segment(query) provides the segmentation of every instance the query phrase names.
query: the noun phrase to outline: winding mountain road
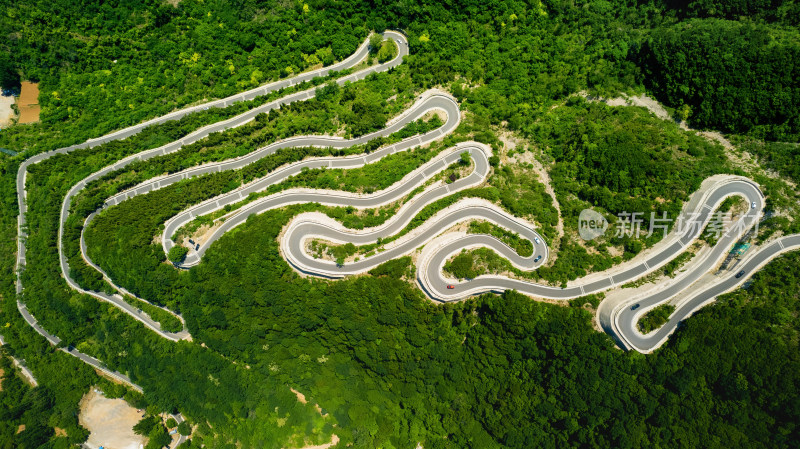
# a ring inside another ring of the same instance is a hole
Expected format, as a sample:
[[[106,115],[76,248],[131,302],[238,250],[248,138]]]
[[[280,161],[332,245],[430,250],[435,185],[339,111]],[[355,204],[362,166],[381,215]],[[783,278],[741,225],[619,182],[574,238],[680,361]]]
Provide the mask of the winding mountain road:
[[[684,224],[645,255],[604,273],[590,275],[561,288],[491,274],[460,282],[446,277],[441,270],[448,259],[464,249],[483,247],[492,249],[521,270],[532,270],[548,262],[550,252],[533,225],[484,200],[462,199],[440,211],[413,230],[387,244],[373,254],[341,265],[314,257],[305,250],[310,238],[365,246],[399,234],[428,204],[484,182],[491,172],[491,147],[475,142],[463,142],[444,151],[385,190],[370,194],[308,189],[290,189],[254,200],[230,214],[198,249],[192,249],[181,266],[187,268],[199,264],[208,248],[227,232],[244,222],[251,215],[292,204],[311,203],[367,209],[387,205],[408,197],[420,187],[426,187],[401,205],[395,215],[377,228],[350,230],[321,213],[303,213],[291,219],[280,242],[281,253],[293,268],[305,274],[334,279],[365,272],[385,262],[423,248],[417,260],[417,280],[421,288],[433,299],[447,302],[486,292],[501,292],[512,289],[535,297],[566,300],[612,289],[655,271],[682,253],[700,235],[717,207],[728,197],[740,196],[753,206],[692,270],[670,283],[641,296],[601,304],[598,317],[602,327],[624,347],[646,353],[661,345],[683,320],[722,293],[738,287],[759,268],[785,252],[800,248],[800,235],[783,237],[754,252],[739,268],[747,274],[738,278],[729,273],[699,290],[681,304],[663,327],[643,336],[636,327],[643,313],[680,295],[718,264],[732,244],[757,223],[764,206],[764,197],[757,185],[745,178],[730,176],[719,177],[693,194],[682,215]],[[445,93],[432,90],[382,130],[353,140],[326,136],[302,136],[283,140],[241,157],[217,163],[207,164],[148,180],[108,199],[100,209],[85,219],[84,230],[96,215],[129,199],[193,177],[241,168],[286,147],[317,147],[348,148],[397,131],[434,109],[447,115],[447,120],[440,128],[358,156],[313,158],[289,164],[256,181],[187,209],[166,222],[161,241],[166,254],[175,243],[171,239],[175,232],[195,218],[237,203],[309,168],[355,168],[374,163],[385,156],[440,140],[455,130],[461,120],[457,102]],[[213,133],[241,126],[259,114],[290,103],[314,98],[315,88],[288,95],[226,120],[200,128],[178,141],[122,159],[90,175],[71,187],[62,204],[58,242],[61,271],[70,288],[113,304],[164,338],[175,341],[190,338],[187,328],[175,334],[163,331],[160,325],[116,295],[84,290],[70,276],[69,264],[62,250],[63,232],[73,198],[90,183],[129,165],[174,152]],[[53,156],[132,136],[148,126],[180,118],[193,112],[249,100],[336,71],[353,67],[368,57],[367,41],[352,56],[336,65],[269,84],[237,95],[179,111],[80,144],[34,156],[20,164],[17,180],[19,210],[17,272],[25,267],[25,215],[27,211],[25,185],[28,167]],[[494,236],[446,231],[456,224],[478,219],[489,221],[533,242],[533,254],[524,258]],[[396,43],[400,52],[392,60],[337,79],[338,84],[364,79],[368,74],[388,70],[400,64],[408,53],[408,41],[399,33],[387,31],[382,35]],[[448,167],[459,162],[464,151],[471,156],[473,172],[449,184],[429,181]],[[101,362],[72,348],[60,349],[140,391],[126,376],[103,367]],[[61,341],[41,328],[21,300],[16,303],[25,321],[56,346]],[[128,294],[89,258],[82,234],[80,249],[85,260],[122,294]],[[21,275],[17,274],[17,293],[23,293]]]
[[[681,225],[644,257],[639,257],[624,265],[574,282],[565,289],[502,276],[486,275],[462,282],[444,277],[441,270],[448,259],[465,248],[488,247],[507,259],[517,268],[530,271],[547,262],[549,253],[534,225],[511,215],[493,204],[473,199],[461,200],[436,214],[417,229],[384,246],[380,252],[341,265],[307,254],[306,243],[311,239],[322,239],[338,243],[371,244],[401,232],[422,209],[441,198],[484,182],[490,171],[491,148],[475,142],[464,142],[444,151],[385,190],[367,195],[325,190],[291,189],[252,201],[229,215],[222,225],[215,229],[210,238],[187,256],[184,267],[198,265],[208,247],[220,237],[246,220],[248,216],[292,204],[313,203],[362,209],[375,208],[400,200],[450,165],[459,162],[462,152],[468,152],[474,163],[473,173],[450,184],[434,184],[410,199],[384,224],[371,229],[351,230],[320,213],[303,213],[294,218],[287,227],[280,242],[282,254],[293,267],[303,273],[332,279],[366,272],[380,264],[424,247],[417,263],[419,284],[428,295],[440,301],[451,301],[486,292],[501,292],[512,289],[537,297],[566,300],[612,289],[652,273],[682,253],[703,231],[717,208],[727,197],[740,196],[753,206],[723,235],[702,262],[678,282],[638,300],[636,308],[620,307],[609,318],[600,314],[602,327],[627,348],[647,352],[662,344],[678,323],[722,292],[736,287],[747,279],[732,277],[705,290],[677,310],[666,325],[651,334],[641,336],[636,326],[643,313],[683,292],[717,264],[731,246],[758,221],[764,206],[764,197],[757,185],[748,179],[735,176],[718,176],[693,195],[680,218]],[[231,192],[211,199],[181,212],[166,223],[161,239],[165,253],[175,244],[170,237],[175,231],[195,218],[239,202],[252,193],[263,191],[306,168],[356,168],[379,160],[386,155],[439,139],[458,126],[458,105],[444,93],[429,92],[387,129],[359,139],[348,140],[314,136],[297,137],[274,144],[246,157],[190,169],[167,178],[149,181],[109,199],[104,207],[113,206],[128,198],[160,188],[199,172],[208,173],[240,168],[278,149],[293,146],[329,146],[339,148],[366,143],[370,139],[393,132],[432,109],[441,109],[449,119],[442,128],[386,147],[367,155],[307,159],[287,165],[262,178]],[[477,219],[489,221],[535,243],[532,256],[523,257],[496,238],[486,235],[451,233],[436,237],[456,224]],[[799,236],[788,236],[759,252],[752,264],[765,263],[780,254],[798,247]]]
[[[179,119],[189,114],[213,107],[222,108],[300,84],[311,79],[354,67],[366,59],[369,53],[369,42],[367,38],[352,56],[334,65],[299,74],[293,77],[270,83],[230,97],[179,110],[80,144],[38,154],[22,162],[19,167],[16,182],[18,206],[19,210],[16,268],[17,307],[24,320],[38,333],[43,336],[53,345],[60,345],[61,339],[42,328],[21,299],[24,288],[21,277],[26,264],[26,224],[27,202],[26,181],[29,167],[59,154],[67,154],[76,150],[89,148],[133,136],[147,127]],[[191,337],[186,329],[178,333],[171,333],[161,330],[160,325],[127,303],[119,296],[85,290],[70,277],[67,260],[62,250],[64,225],[68,216],[72,199],[91,182],[132,163],[175,152],[184,146],[198,141],[213,133],[240,126],[254,119],[257,115],[293,102],[306,100],[315,96],[315,88],[290,94],[231,118],[200,128],[179,140],[155,149],[141,152],[121,160],[85,178],[71,188],[62,203],[58,241],[58,246],[61,271],[70,288],[110,303],[122,310],[164,338],[174,341]],[[387,30],[382,36],[396,43],[398,54],[391,60],[336,79],[339,84],[361,80],[371,74],[388,70],[402,63],[408,52],[408,42],[402,34]],[[111,378],[118,380],[141,392],[142,388],[134,383],[125,375],[106,368],[100,361],[71,347],[62,347],[58,349],[80,359]],[[100,268],[87,259],[88,263],[108,278]],[[81,250],[85,257],[85,246],[82,242]]]
[[[261,192],[272,186],[307,169],[326,168],[354,169],[375,162],[386,156],[434,141],[452,132],[460,123],[460,112],[456,101],[448,95],[435,91],[428,91],[415,104],[382,130],[353,139],[345,139],[323,136],[309,136],[297,137],[277,142],[242,158],[202,167],[208,173],[242,168],[282,148],[299,147],[325,147],[341,149],[364,144],[378,137],[390,135],[430,112],[438,110],[446,114],[447,119],[443,126],[419,136],[414,136],[367,154],[345,157],[327,157],[307,159],[289,164],[274,171],[265,177],[247,184],[231,192],[216,197],[185,210],[168,221],[162,234],[162,244],[166,254],[175,243],[170,238],[177,230],[198,216],[210,213],[243,200],[251,194]],[[240,209],[237,214],[227,219],[196,251],[192,249],[183,263],[182,267],[190,267],[199,263],[207,248],[226,232],[244,222],[249,215],[285,205],[312,202],[334,205],[356,205],[360,202],[369,203],[368,207],[376,207],[400,199],[416,187],[414,183],[401,183],[405,185],[395,186],[380,195],[362,196],[344,193],[345,201],[335,201],[327,192],[308,189],[293,189],[256,200]],[[425,165],[426,167],[441,162],[441,154]],[[432,170],[431,175],[440,170]]]
[[[715,210],[725,198],[735,195],[743,195],[749,204],[754,201],[758,206],[740,220],[745,221],[735,226],[744,233],[757,219],[763,205],[763,196],[757,186],[747,179],[727,179],[700,193],[704,198],[695,210],[685,211],[682,218],[683,230],[670,236],[675,242],[650,255],[646,260],[636,260],[620,273],[606,276],[596,275],[599,279],[589,281],[577,280],[568,288],[551,287],[526,281],[496,276],[480,276],[475,279],[460,283],[453,289],[447,289],[448,281],[440,276],[441,270],[448,258],[465,247],[485,246],[479,236],[470,235],[444,243],[428,256],[423,256],[419,266],[426,291],[441,300],[446,301],[490,291],[498,292],[513,289],[532,296],[553,299],[570,299],[610,289],[641,277],[659,268],[683,252],[684,248],[700,235]],[[715,251],[723,253],[739,238],[729,231],[715,247]]]
[[[646,353],[651,352],[663,344],[677,328],[680,322],[704,306],[714,301],[717,296],[734,290],[742,285],[756,272],[775,258],[787,252],[800,249],[800,235],[789,235],[775,240],[764,246],[737,265],[734,272],[725,272],[720,276],[682,302],[664,325],[650,333],[643,335],[636,326],[639,320],[650,310],[680,295],[708,271],[697,270],[689,271],[675,282],[669,284],[666,288],[635,300],[619,304],[609,304],[610,312],[600,314],[600,323],[607,332],[614,336],[623,347]],[[722,247],[718,245],[713,248],[713,256],[706,265],[710,271],[717,265],[730,247]],[[744,275],[736,277],[742,271]]]
[[[367,245],[397,234],[426,206],[448,195],[483,182],[488,175],[491,150],[484,145],[468,141],[443,152],[387,189],[370,195],[311,189],[292,189],[261,198],[246,205],[231,215],[196,252],[191,252],[184,266],[197,265],[207,248],[222,235],[245,221],[248,216],[291,204],[314,203],[363,209],[379,207],[401,199],[440,171],[459,160],[462,152],[469,152],[475,164],[475,170],[468,176],[449,184],[433,186],[404,204],[390,220],[374,229],[347,230],[337,222],[319,213],[300,214],[290,222],[281,240],[282,254],[295,269],[306,274],[329,278],[338,278],[365,272],[385,262],[425,247],[418,261],[418,280],[424,291],[436,300],[450,301],[485,292],[500,292],[511,289],[536,297],[566,300],[612,289],[652,273],[682,253],[687,246],[700,236],[717,208],[728,197],[739,196],[753,206],[721,238],[701,263],[676,283],[638,300],[636,308],[620,307],[610,321],[601,316],[602,326],[625,347],[647,353],[663,343],[679,322],[721,293],[739,285],[748,278],[731,276],[703,291],[676,311],[665,326],[645,336],[639,333],[636,325],[643,314],[684,291],[716,266],[732,245],[758,221],[764,206],[764,197],[757,185],[748,179],[734,176],[720,176],[693,195],[678,222],[682,224],[645,257],[636,258],[621,271],[617,266],[605,276],[601,273],[573,283],[568,288],[558,288],[506,277],[486,275],[462,283],[442,276],[442,267],[449,258],[463,249],[487,246],[509,260],[515,267],[526,270],[535,269],[547,261],[548,251],[533,225],[517,218],[489,203],[461,200],[425,222],[417,232],[412,232],[385,246],[383,251],[342,265],[314,258],[306,252],[307,240],[317,238],[344,244]],[[188,209],[167,222],[162,238],[165,253],[174,245],[169,236],[197,216],[209,213],[240,201],[251,193],[261,191],[308,167],[356,168],[378,160],[385,155],[436,139],[455,127],[451,119],[458,113],[457,104],[447,102],[444,94],[436,93],[437,105],[448,114],[448,121],[442,129],[382,149],[372,154],[343,158],[319,158],[293,163],[236,191],[214,198]],[[477,219],[490,221],[535,243],[532,256],[521,257],[498,239],[487,235],[448,234],[429,244],[440,233],[458,223]],[[752,273],[754,265],[763,264],[784,252],[797,248],[800,236],[787,236],[758,252],[755,258],[745,266],[745,273]],[[291,144],[296,146],[357,144],[343,140],[327,141],[317,137],[304,137],[276,144],[276,148]],[[232,168],[240,168],[244,163],[238,162]],[[408,114],[408,121],[419,115]]]
[[[251,215],[292,204],[317,203],[332,206],[347,206],[359,209],[376,208],[400,200],[446,168],[460,161],[462,152],[469,153],[475,164],[474,172],[450,184],[437,185],[414,197],[383,225],[376,228],[356,232],[343,229],[333,221],[322,225],[317,214],[304,214],[293,220],[282,240],[283,253],[294,267],[305,273],[333,278],[364,272],[384,262],[411,252],[423,245],[438,233],[460,222],[481,219],[503,226],[533,241],[542,239],[532,224],[511,216],[490,203],[462,207],[442,219],[425,223],[419,232],[400,239],[392,248],[342,267],[311,257],[304,251],[304,243],[313,236],[319,236],[330,240],[363,244],[374,243],[379,239],[392,236],[403,229],[427,205],[451,194],[482,183],[490,173],[491,148],[475,142],[464,142],[444,151],[385,190],[367,195],[311,189],[291,189],[258,199],[242,207],[225,219],[205,242],[191,249],[181,266],[187,268],[198,264],[209,246],[228,231],[241,224]],[[210,199],[185,210],[166,222],[162,236],[162,243],[165,254],[176,244],[170,238],[175,232],[198,216],[223,209],[307,169],[320,168],[357,168],[377,161],[388,155],[438,140],[452,132],[460,122],[460,111],[455,100],[447,94],[434,90],[423,93],[415,104],[384,129],[355,139],[346,139],[324,136],[301,136],[283,140],[236,159],[195,167],[170,175],[149,180],[107,199],[102,209],[114,206],[130,198],[159,189],[191,177],[229,170],[241,169],[282,148],[297,147],[326,147],[341,149],[364,144],[377,137],[390,135],[429,112],[439,110],[447,115],[446,122],[440,128],[382,148],[372,153],[346,157],[327,157],[307,159],[286,165],[263,177],[225,194]],[[536,250],[530,257],[522,257],[493,237],[481,236],[500,244],[497,249],[520,268],[533,269],[546,262],[547,248],[543,243],[536,244]]]

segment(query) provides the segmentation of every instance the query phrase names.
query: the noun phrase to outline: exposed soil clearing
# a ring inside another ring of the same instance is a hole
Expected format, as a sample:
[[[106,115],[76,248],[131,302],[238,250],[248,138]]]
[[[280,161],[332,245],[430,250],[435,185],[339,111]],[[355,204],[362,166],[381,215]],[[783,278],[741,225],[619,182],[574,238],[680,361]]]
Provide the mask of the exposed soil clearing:
[[[300,449],[327,449],[332,446],[337,445],[340,439],[336,434],[332,434],[331,438],[331,442],[318,445],[310,446],[306,446]],[[289,388],[296,396],[298,401],[303,404],[309,403],[304,394],[293,388]],[[315,408],[320,415],[323,415],[321,407],[317,404],[313,404]]]
[[[38,102],[39,91],[38,84],[26,81],[21,83],[22,84],[21,91],[18,101],[18,105],[20,113],[19,122],[20,124],[33,123],[38,122],[41,108]]]
[[[14,104],[15,100],[13,96],[0,96],[0,128],[4,128],[10,125],[14,116],[14,112],[11,106]]]
[[[303,394],[297,390],[290,388],[290,389],[296,396],[299,402],[303,404],[307,404],[308,402],[304,394]],[[318,413],[321,415],[323,414],[321,408],[318,404],[314,404],[314,406]]]
[[[538,176],[538,180],[544,187],[546,192],[552,199],[553,205],[557,212],[558,220],[556,226],[557,238],[554,240],[559,242],[564,233],[564,224],[560,206],[548,172],[540,161],[536,159],[533,152],[528,151],[523,153],[518,153],[508,158],[508,162],[513,163],[528,163],[532,165],[534,171]],[[509,151],[516,148],[516,142],[509,137],[501,133],[499,137]]]
[[[93,387],[84,397],[81,401],[80,408],[79,423],[91,432],[84,446],[93,449],[97,449],[101,446],[107,449],[139,449],[140,445],[145,445],[148,439],[133,432],[133,426],[141,420],[142,414],[122,399],[109,399]]]
[[[339,443],[339,438],[337,435],[333,434],[331,438],[331,442],[319,445],[311,446],[307,446],[300,449],[327,449]]]

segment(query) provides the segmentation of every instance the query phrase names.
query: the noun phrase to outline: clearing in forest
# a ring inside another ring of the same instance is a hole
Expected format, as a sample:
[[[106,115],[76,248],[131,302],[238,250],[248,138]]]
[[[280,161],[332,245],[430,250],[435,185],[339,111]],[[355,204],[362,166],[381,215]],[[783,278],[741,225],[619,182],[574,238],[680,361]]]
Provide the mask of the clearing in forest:
[[[93,387],[81,401],[79,423],[90,431],[89,438],[84,445],[92,449],[97,449],[102,446],[107,449],[138,449],[147,442],[145,437],[135,434],[132,427],[138,423],[142,416],[139,412],[122,399],[109,399]]]

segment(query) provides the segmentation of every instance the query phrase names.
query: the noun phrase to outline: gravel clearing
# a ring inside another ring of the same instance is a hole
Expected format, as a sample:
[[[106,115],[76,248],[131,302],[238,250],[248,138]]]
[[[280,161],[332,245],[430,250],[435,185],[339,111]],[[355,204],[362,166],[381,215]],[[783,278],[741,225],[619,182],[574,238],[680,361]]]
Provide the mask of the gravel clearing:
[[[133,432],[133,426],[141,419],[142,414],[122,399],[108,399],[102,393],[93,388],[81,401],[79,423],[90,431],[90,435],[84,446],[93,449],[97,449],[101,446],[107,449],[138,449],[147,442],[146,438]]]

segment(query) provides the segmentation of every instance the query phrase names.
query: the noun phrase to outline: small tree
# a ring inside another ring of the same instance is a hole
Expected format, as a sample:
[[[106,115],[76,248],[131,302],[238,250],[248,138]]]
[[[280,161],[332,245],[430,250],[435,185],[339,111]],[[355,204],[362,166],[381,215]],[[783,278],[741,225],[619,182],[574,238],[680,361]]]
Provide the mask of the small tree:
[[[395,45],[391,41],[387,41],[381,45],[381,47],[377,55],[378,61],[381,63],[388,61],[395,57],[397,53],[397,49]]]
[[[168,259],[175,264],[178,264],[184,261],[185,258],[188,253],[188,248],[181,245],[174,245],[169,251],[168,255]]]
[[[383,40],[383,36],[379,34],[373,34],[369,40],[369,51],[373,54],[377,54],[380,49],[382,45]]]
[[[146,416],[137,423],[133,428],[134,433],[145,436],[150,434],[158,425],[157,420],[152,416]]]
[[[471,157],[469,152],[466,151],[460,154],[460,163],[463,165],[469,165],[471,161]]]
[[[82,426],[76,426],[70,428],[68,434],[67,433],[68,442],[73,445],[80,445],[88,440],[89,433],[90,433],[87,429]]]
[[[678,115],[679,119],[683,122],[686,122],[689,118],[691,116],[692,110],[691,106],[687,104],[683,104],[678,110]]]
[[[3,90],[8,90],[19,89],[21,84],[20,81],[20,76],[13,64],[9,55],[5,54],[0,54],[0,87]]]
[[[188,422],[184,421],[178,425],[178,432],[182,435],[186,436],[190,435],[192,430],[190,425]]]
[[[146,449],[159,449],[171,443],[172,438],[168,434],[166,430],[162,425],[158,425],[148,434],[149,440]]]
[[[176,420],[173,418],[171,417],[167,419],[166,424],[167,428],[170,429],[174,428],[179,425],[178,424]]]

